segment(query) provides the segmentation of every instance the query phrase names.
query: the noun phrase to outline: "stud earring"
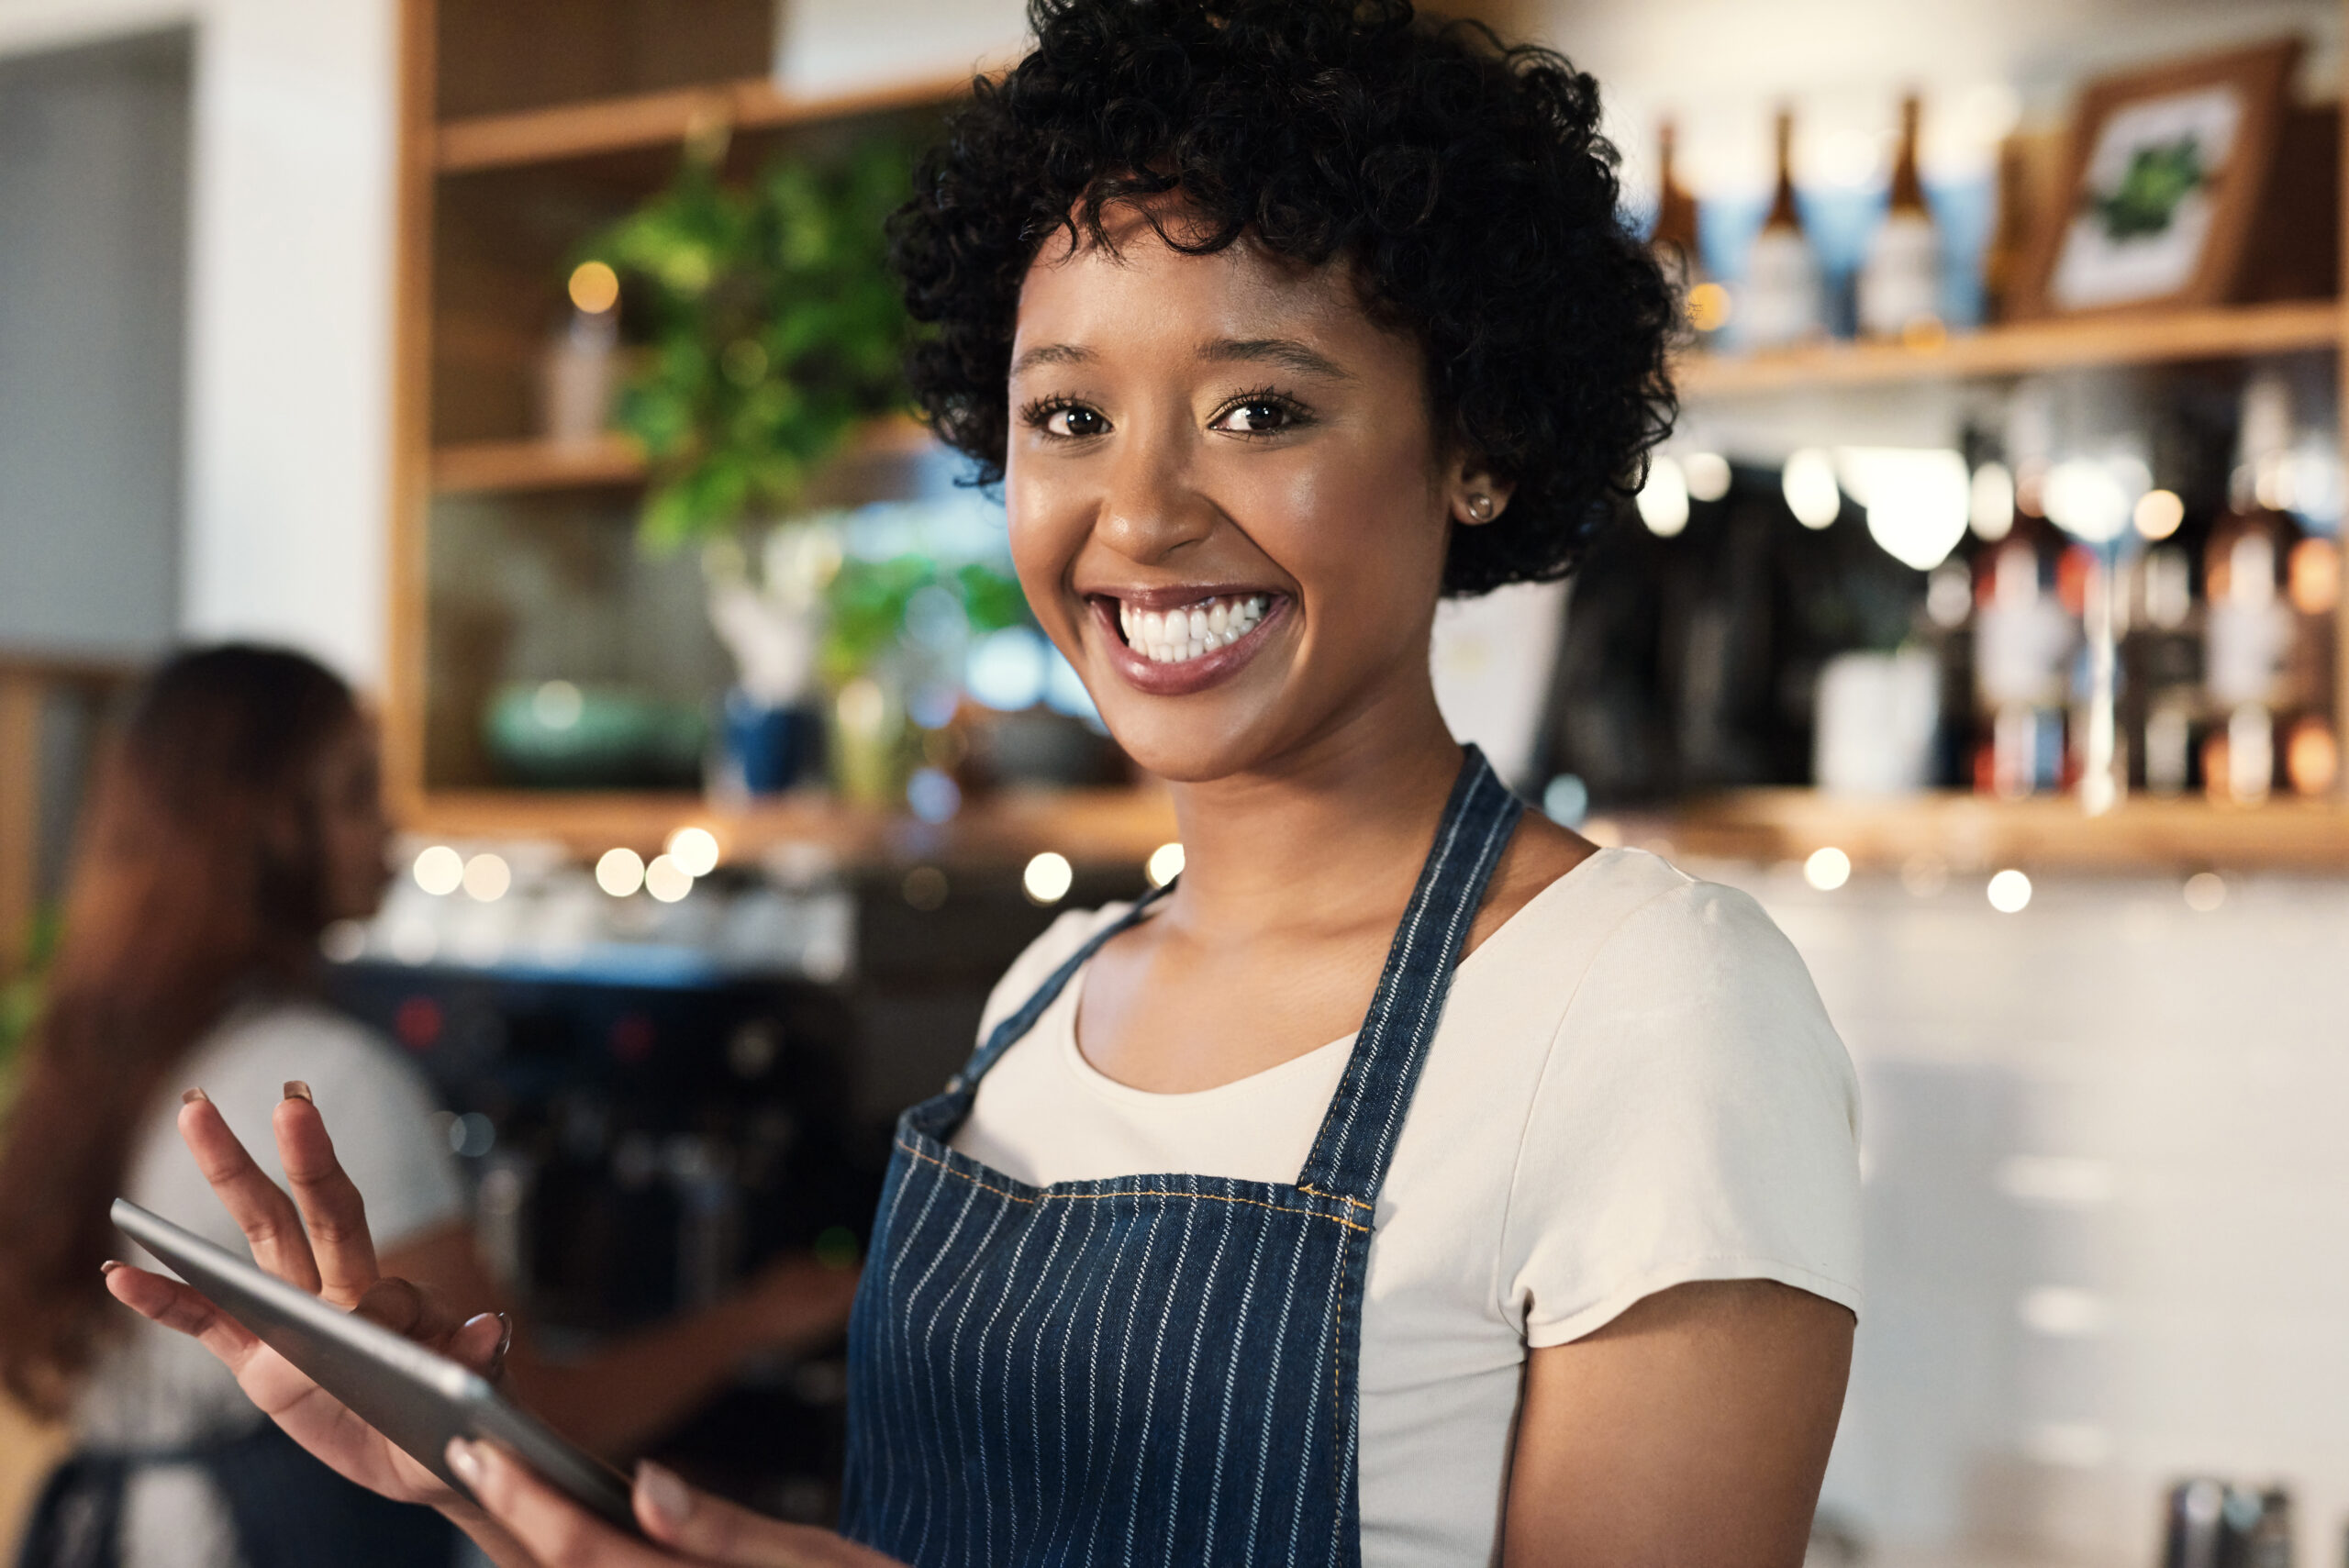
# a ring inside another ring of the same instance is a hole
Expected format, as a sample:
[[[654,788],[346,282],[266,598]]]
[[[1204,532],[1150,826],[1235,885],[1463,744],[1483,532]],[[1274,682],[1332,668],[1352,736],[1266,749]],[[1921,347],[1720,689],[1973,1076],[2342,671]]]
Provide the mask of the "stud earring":
[[[1496,514],[1493,498],[1489,495],[1479,493],[1469,495],[1466,505],[1470,517],[1478,524],[1490,522]]]

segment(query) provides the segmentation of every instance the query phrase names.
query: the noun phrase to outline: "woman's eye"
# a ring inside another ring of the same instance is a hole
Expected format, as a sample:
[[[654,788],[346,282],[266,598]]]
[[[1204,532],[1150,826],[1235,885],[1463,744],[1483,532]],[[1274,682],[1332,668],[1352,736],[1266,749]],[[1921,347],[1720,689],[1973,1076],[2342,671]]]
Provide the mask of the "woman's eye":
[[[1285,404],[1268,399],[1257,398],[1243,401],[1230,407],[1218,419],[1212,428],[1230,433],[1258,435],[1277,433],[1289,428],[1297,422],[1293,410]]]
[[[1078,406],[1063,406],[1049,410],[1044,416],[1042,427],[1048,435],[1064,438],[1081,439],[1100,435],[1108,429],[1108,422],[1097,411]]]

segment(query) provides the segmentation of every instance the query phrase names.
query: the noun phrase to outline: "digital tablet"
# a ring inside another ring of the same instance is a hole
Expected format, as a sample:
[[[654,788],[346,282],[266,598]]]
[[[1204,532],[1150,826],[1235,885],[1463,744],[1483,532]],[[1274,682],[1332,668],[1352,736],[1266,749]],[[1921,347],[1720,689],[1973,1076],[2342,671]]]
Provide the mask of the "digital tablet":
[[[563,1493],[615,1527],[639,1537],[628,1477],[569,1442],[466,1367],[364,1318],[359,1318],[266,1273],[250,1262],[127,1200],[117,1199],[110,1213],[114,1224],[199,1292],[439,1477],[470,1498],[472,1493],[446,1466],[445,1450],[451,1438],[491,1440],[507,1448]]]

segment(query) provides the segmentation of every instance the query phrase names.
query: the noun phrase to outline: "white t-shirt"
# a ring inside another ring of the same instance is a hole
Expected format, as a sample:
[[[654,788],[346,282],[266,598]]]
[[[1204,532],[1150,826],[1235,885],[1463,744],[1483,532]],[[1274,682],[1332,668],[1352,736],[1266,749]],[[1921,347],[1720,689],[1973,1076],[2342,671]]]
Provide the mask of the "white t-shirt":
[[[1537,895],[1461,963],[1376,1206],[1362,1337],[1360,1487],[1364,1562],[1370,1568],[1493,1560],[1525,1354],[1591,1333],[1646,1296],[1694,1280],[1776,1279],[1857,1310],[1861,1300],[1856,1078],[1799,957],[1761,908],[1741,892],[1690,879],[1652,854],[1603,850]],[[983,1080],[954,1148],[1035,1185],[1169,1172],[1287,1184],[1297,1179],[1349,1056],[1351,1036],[1251,1077],[1198,1093],[1158,1095],[1115,1083],[1085,1062],[1074,1035],[1083,972]],[[982,1033],[1019,1006],[1067,956],[1125,906],[1065,915],[1024,953],[992,995]]]
[[[240,1232],[196,1168],[175,1128],[182,1089],[201,1085],[263,1171],[285,1186],[270,1119],[289,1078],[309,1083],[342,1164],[363,1194],[372,1234],[381,1253],[464,1218],[463,1190],[446,1137],[433,1123],[434,1102],[421,1074],[389,1044],[349,1018],[312,1003],[284,1002],[241,1006],[224,1019],[181,1062],[136,1136],[123,1193],[132,1200],[243,1256],[250,1251]],[[73,1427],[81,1442],[108,1450],[166,1450],[248,1431],[262,1419],[225,1368],[195,1340],[124,1312],[118,1332],[107,1339],[77,1399]],[[125,1499],[123,1568],[234,1568],[239,1560],[225,1505],[194,1465],[155,1465],[135,1471]],[[123,1257],[152,1266],[135,1248]]]

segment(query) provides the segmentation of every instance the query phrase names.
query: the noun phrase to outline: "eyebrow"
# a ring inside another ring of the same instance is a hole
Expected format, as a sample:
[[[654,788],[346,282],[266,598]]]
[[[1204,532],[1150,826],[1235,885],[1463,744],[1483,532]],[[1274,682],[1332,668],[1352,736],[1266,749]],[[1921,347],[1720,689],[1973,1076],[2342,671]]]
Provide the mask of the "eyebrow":
[[[1201,345],[1197,351],[1201,358],[1219,361],[1256,361],[1276,364],[1297,373],[1337,380],[1353,380],[1353,375],[1335,362],[1299,341],[1285,339],[1215,339]]]
[[[1089,350],[1074,344],[1044,344],[1023,350],[1014,361],[1009,369],[1009,376],[1016,378],[1030,369],[1044,365],[1070,365],[1092,362],[1097,357]]]
[[[1202,360],[1225,362],[1269,362],[1297,373],[1336,380],[1353,380],[1353,376],[1334,361],[1297,340],[1286,339],[1223,339],[1204,342],[1196,351]],[[1034,368],[1049,365],[1076,365],[1091,363],[1098,358],[1092,350],[1072,343],[1041,344],[1020,352],[1010,366],[1009,374],[1013,379]]]

